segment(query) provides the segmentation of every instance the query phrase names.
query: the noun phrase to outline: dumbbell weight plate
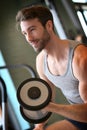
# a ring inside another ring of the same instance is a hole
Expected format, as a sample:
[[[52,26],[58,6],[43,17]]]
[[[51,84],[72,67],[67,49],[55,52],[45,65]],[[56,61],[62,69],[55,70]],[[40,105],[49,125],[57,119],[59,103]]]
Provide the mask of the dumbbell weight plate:
[[[35,110],[39,110],[45,107],[50,101],[52,96],[52,92],[50,87],[47,82],[41,79],[37,78],[31,78],[29,79],[28,79],[22,82],[18,88],[17,92],[17,96],[18,100],[22,107],[24,107],[26,109],[34,111]]]
[[[46,121],[51,115],[53,113],[49,112],[44,111],[44,109],[42,109],[37,111],[33,111],[25,109],[20,106],[20,111],[24,119],[29,122],[32,123],[36,124],[39,123]]]

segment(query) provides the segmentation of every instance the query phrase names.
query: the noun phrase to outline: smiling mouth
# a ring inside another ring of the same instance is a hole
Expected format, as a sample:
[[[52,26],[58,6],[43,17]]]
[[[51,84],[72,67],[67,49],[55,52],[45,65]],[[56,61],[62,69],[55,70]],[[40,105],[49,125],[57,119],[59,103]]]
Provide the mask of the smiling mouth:
[[[38,41],[34,41],[30,42],[31,46],[36,47],[38,46]]]
[[[38,42],[31,42],[30,44],[33,48],[37,48],[38,44]]]

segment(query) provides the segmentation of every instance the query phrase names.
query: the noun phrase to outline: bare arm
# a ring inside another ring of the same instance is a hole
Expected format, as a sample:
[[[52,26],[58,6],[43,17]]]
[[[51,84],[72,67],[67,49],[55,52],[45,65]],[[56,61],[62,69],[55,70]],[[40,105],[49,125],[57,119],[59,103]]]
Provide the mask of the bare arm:
[[[37,57],[36,62],[36,67],[39,77],[44,80],[48,83],[52,90],[52,97],[51,101],[53,102],[55,99],[55,87],[46,77],[43,72],[44,71],[43,68],[43,60],[44,56],[43,53]],[[48,120],[46,120],[46,121],[39,124],[36,124],[34,130],[43,130],[45,125],[47,124]]]

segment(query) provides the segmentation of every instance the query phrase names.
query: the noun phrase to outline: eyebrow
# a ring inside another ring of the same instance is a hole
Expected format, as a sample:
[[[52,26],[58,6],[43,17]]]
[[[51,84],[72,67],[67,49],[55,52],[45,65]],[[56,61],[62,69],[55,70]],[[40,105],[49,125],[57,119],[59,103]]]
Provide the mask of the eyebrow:
[[[31,26],[26,30],[30,30],[30,29],[35,27],[37,26],[33,25]]]

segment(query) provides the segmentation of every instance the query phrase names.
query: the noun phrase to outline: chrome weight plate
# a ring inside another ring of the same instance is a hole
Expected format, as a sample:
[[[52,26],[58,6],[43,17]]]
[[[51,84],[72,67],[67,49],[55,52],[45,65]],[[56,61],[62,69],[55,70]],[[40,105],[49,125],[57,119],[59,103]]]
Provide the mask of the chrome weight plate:
[[[36,124],[39,123],[46,121],[51,115],[53,113],[49,112],[44,111],[44,109],[42,109],[37,111],[33,111],[25,109],[20,106],[20,111],[24,119],[29,122],[32,123]]]
[[[32,78],[28,79],[22,82],[18,88],[17,93],[17,97],[20,104],[20,105],[26,109],[34,111],[35,110],[39,110],[43,108],[50,102],[52,95],[52,93],[51,88],[47,82],[41,79],[37,78]]]

